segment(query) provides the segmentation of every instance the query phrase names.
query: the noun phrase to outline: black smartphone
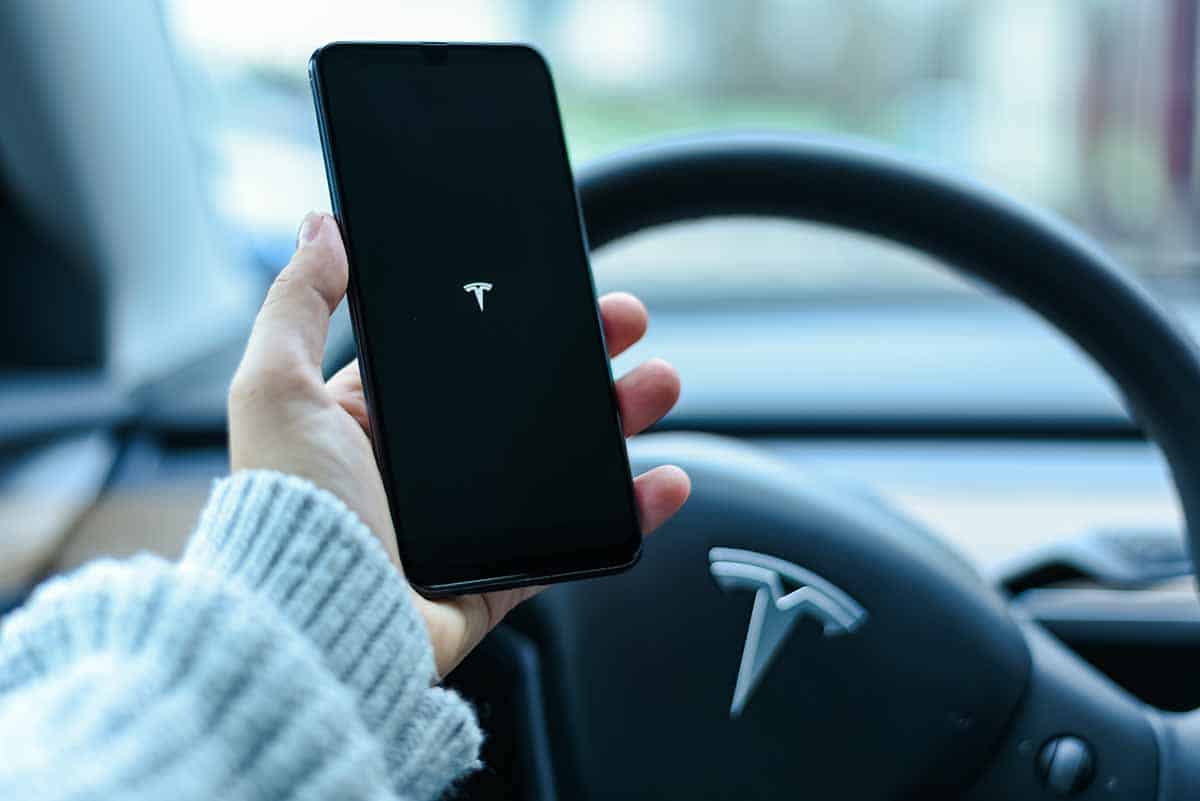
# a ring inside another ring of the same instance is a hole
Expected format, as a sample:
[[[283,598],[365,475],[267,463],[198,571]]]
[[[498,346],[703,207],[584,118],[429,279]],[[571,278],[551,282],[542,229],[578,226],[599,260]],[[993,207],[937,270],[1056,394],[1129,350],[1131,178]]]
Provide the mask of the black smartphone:
[[[349,299],[376,456],[386,486],[401,557],[410,583],[425,595],[466,593],[595,576],[628,569],[640,555],[641,538],[626,447],[589,263],[583,226],[549,68],[536,49],[511,44],[333,43],[313,53],[309,66],[333,207],[347,247],[350,269]]]

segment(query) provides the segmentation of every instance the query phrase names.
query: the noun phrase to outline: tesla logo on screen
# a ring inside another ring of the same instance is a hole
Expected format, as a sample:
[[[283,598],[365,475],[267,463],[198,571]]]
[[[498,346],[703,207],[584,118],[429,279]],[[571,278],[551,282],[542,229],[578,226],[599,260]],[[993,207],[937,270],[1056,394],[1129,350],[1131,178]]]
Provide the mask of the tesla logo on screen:
[[[858,629],[867,620],[867,612],[845,592],[811,571],[777,558],[751,551],[728,548],[713,548],[709,551],[710,571],[719,587],[725,590],[753,590],[755,594],[729,715],[735,719],[741,714],[755,689],[797,621],[806,614],[821,623],[823,637],[843,636]]]
[[[479,309],[482,313],[484,309],[484,294],[493,288],[492,283],[482,282],[472,282],[463,285],[463,290],[469,293],[473,293]]]

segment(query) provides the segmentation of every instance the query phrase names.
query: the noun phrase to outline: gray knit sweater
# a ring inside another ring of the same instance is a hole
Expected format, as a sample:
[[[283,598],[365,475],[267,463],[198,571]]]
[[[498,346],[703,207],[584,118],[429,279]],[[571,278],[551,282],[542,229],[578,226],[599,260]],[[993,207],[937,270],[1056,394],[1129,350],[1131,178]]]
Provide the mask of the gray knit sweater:
[[[43,585],[23,608],[6,617],[0,630],[0,799],[198,799],[435,799],[456,779],[477,766],[481,734],[470,706],[454,693],[437,687],[430,641],[404,581],[365,526],[336,497],[302,480],[268,472],[244,472],[218,482],[180,563],[149,557],[100,562]]]

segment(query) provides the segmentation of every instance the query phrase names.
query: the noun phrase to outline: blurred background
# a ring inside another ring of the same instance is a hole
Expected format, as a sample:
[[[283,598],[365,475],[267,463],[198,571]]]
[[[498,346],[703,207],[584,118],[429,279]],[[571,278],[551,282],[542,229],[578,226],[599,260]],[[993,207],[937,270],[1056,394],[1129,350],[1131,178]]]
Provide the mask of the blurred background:
[[[739,129],[867,139],[1052,209],[1088,231],[1193,325],[1200,325],[1197,214],[1197,1],[1117,0],[458,0],[301,2],[297,0],[121,0],[86,6],[64,0],[6,0],[0,14],[0,239],[6,244],[0,315],[0,592],[101,554],[177,549],[213,477],[225,471],[224,395],[257,305],[289,254],[303,213],[330,207],[305,67],[311,51],[331,40],[523,40],[539,46],[552,65],[574,167],[644,141],[702,131]],[[879,492],[987,565],[1032,546],[1100,525],[1177,527],[1178,509],[1158,452],[1141,440],[1111,386],[1074,347],[1026,313],[904,248],[841,231],[779,220],[721,219],[655,229],[607,248],[593,259],[598,287],[638,292],[655,315],[649,339],[616,366],[654,353],[678,364],[686,387],[679,409],[665,424],[757,438],[785,458]],[[343,312],[335,321],[329,365],[353,352]]]
[[[312,50],[330,40],[520,40],[535,43],[547,56],[555,73],[572,161],[577,165],[652,137],[721,128],[800,130],[877,139],[1001,187],[1028,201],[1056,209],[1095,235],[1136,270],[1174,288],[1192,289],[1197,271],[1195,211],[1196,73],[1195,5],[1189,0],[1032,3],[1025,0],[742,0],[455,0],[444,2],[243,3],[232,0],[169,0],[163,10],[185,77],[213,201],[225,222],[262,241],[279,240],[280,252],[263,255],[269,266],[281,263],[298,220],[307,209],[329,207],[305,67]],[[597,262],[600,283],[632,289],[656,303],[785,301],[807,293],[937,290],[954,284],[918,262],[799,226],[759,223],[695,230]],[[793,269],[798,254],[805,254],[804,270]],[[727,251],[744,254],[732,266]]]

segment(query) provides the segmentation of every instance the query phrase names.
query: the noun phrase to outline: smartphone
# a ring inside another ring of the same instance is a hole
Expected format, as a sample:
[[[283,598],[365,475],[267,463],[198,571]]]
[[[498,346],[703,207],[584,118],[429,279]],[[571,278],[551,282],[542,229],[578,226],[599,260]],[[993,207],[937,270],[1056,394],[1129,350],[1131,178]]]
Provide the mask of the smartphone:
[[[333,208],[346,244],[351,269],[348,295],[375,452],[388,496],[400,554],[409,582],[426,596],[467,593],[610,574],[631,567],[640,555],[641,537],[627,452],[588,259],[586,240],[549,68],[536,49],[516,44],[333,43],[313,53],[309,66]]]

